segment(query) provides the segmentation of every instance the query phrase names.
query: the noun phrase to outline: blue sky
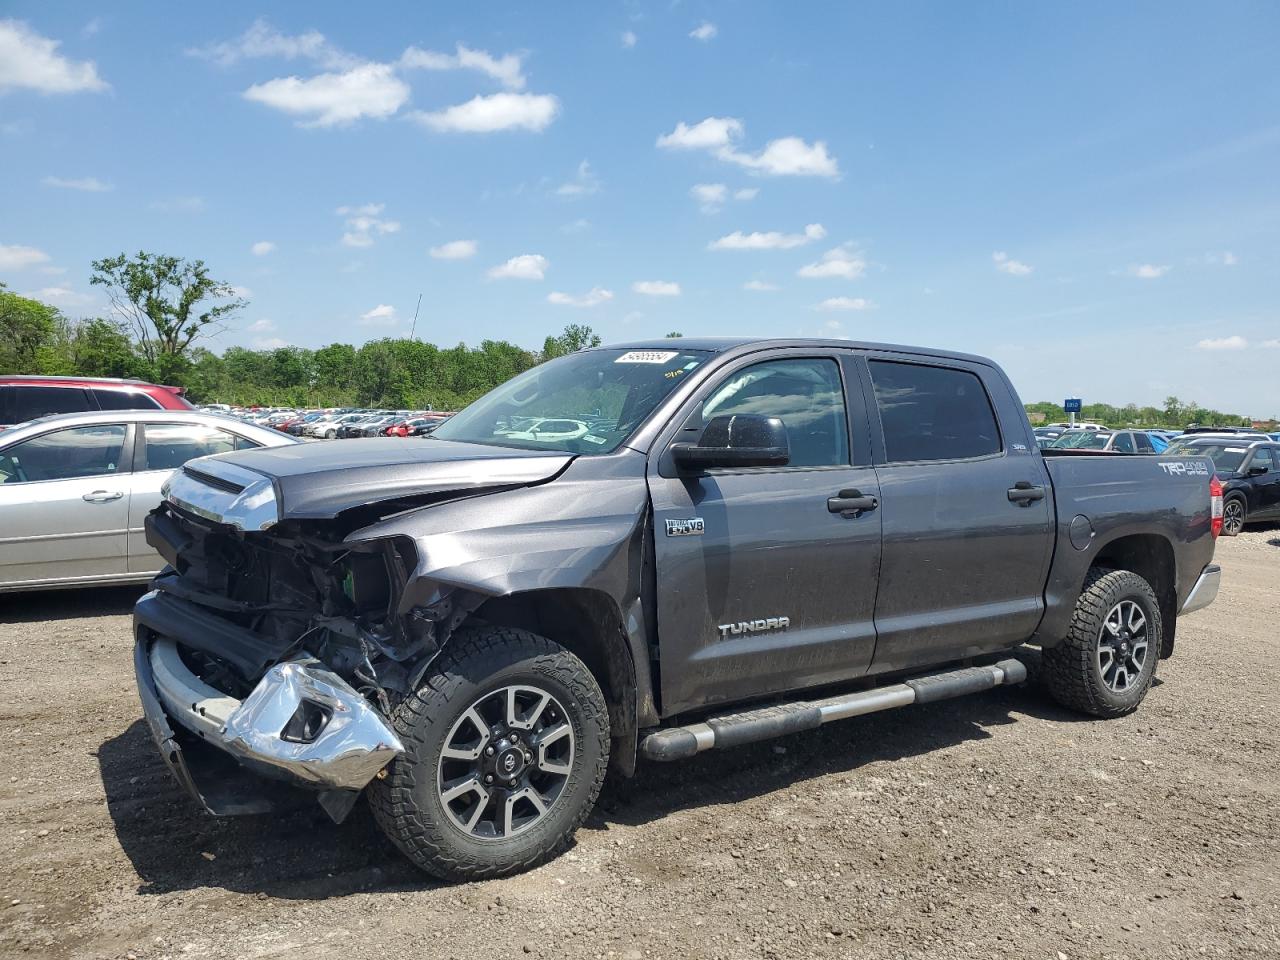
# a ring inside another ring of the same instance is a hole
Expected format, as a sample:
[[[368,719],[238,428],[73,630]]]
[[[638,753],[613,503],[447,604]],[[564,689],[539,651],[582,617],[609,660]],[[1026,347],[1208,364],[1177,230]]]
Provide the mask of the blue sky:
[[[608,341],[667,333],[837,336],[941,346],[988,354],[1005,365],[1025,398],[1151,403],[1170,395],[1259,416],[1280,414],[1280,7],[1270,3],[976,4],[717,3],[439,4],[58,4],[8,1],[0,14],[0,281],[81,315],[106,311],[100,291],[87,285],[90,259],[139,248],[206,259],[217,276],[246,289],[251,306],[213,345],[315,345],[406,334],[419,292],[424,294],[418,336],[443,344],[502,337],[532,348],[570,322],[589,323]]]

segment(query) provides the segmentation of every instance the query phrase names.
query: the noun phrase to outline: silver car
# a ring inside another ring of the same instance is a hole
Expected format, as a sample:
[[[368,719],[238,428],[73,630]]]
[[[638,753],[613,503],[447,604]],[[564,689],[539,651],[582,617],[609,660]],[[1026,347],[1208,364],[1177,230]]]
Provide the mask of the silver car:
[[[193,458],[252,447],[281,446],[298,442],[286,434],[214,414],[164,410],[142,411],[131,410],[69,414],[40,418],[0,432],[0,592],[91,585],[113,585],[148,581],[162,566],[161,558],[145,541],[143,523],[147,514],[161,502],[161,485],[174,470]]]

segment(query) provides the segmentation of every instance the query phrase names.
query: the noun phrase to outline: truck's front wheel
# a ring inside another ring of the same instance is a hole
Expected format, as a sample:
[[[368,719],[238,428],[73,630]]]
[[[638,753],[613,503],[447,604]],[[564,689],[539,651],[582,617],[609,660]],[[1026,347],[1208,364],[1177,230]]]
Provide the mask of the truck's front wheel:
[[[1061,705],[1107,719],[1134,711],[1146,695],[1154,677],[1161,646],[1162,622],[1158,601],[1148,581],[1132,571],[1093,568],[1077,603],[1068,636],[1057,646],[1043,650],[1043,679],[1050,693]]]
[[[423,870],[447,879],[476,879],[524,871],[563,850],[592,807],[604,778],[609,752],[609,719],[603,696],[592,674],[576,656],[546,638],[513,628],[487,627],[460,629],[416,691],[401,704],[392,718],[406,750],[370,788],[370,802],[379,825],[401,851]]]

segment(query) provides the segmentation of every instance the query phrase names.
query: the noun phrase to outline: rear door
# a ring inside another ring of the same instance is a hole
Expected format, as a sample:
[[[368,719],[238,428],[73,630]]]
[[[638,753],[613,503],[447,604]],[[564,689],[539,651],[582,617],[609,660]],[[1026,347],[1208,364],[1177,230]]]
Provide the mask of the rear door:
[[[873,652],[876,574],[880,558],[880,516],[874,508],[856,515],[832,512],[827,501],[838,496],[878,496],[862,392],[846,350],[766,351],[735,361],[701,387],[674,421],[649,460],[648,477],[654,519],[657,619],[661,642],[661,685],[663,714],[858,676],[865,672]],[[671,442],[696,439],[712,416],[752,412],[782,418],[789,435],[792,462],[782,467],[715,469],[697,477],[676,475],[668,452]]]
[[[1053,511],[1050,483],[1041,455],[1032,443],[1024,412],[1001,373],[983,363],[927,359],[906,355],[872,354],[867,357],[877,429],[875,438],[880,487],[883,541],[875,619],[878,639],[872,671],[883,672],[934,663],[1007,647],[1031,636],[1042,616],[1045,580],[1051,551]]]
[[[130,429],[125,423],[56,429],[0,449],[0,586],[28,582],[55,582],[110,577],[126,573],[126,533],[129,503],[128,488],[131,456]]]

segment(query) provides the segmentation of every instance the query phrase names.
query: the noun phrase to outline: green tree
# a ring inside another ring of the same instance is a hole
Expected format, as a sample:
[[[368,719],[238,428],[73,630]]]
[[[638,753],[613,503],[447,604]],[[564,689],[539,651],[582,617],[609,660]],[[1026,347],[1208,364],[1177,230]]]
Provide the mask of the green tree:
[[[76,324],[71,333],[69,352],[76,373],[87,376],[141,378],[150,376],[150,372],[135,350],[132,341],[121,325],[105,318],[92,318]]]
[[[668,332],[665,336],[665,338],[683,338],[683,333],[676,331]]]
[[[230,284],[211,277],[204,261],[140,252],[131,259],[124,254],[92,262],[91,284],[105,287],[115,310],[131,324],[141,353],[154,364],[165,358],[182,357],[195,340],[214,331],[219,324],[247,305]],[[162,369],[176,371],[183,365],[165,360]]]
[[[576,352],[587,347],[599,346],[602,341],[590,326],[578,324],[568,324],[559,336],[550,336],[545,339],[541,357],[544,361],[553,358]]]
[[[41,361],[59,343],[64,321],[57,309],[42,302],[14,294],[0,283],[0,372],[33,373],[48,372],[43,369]]]

